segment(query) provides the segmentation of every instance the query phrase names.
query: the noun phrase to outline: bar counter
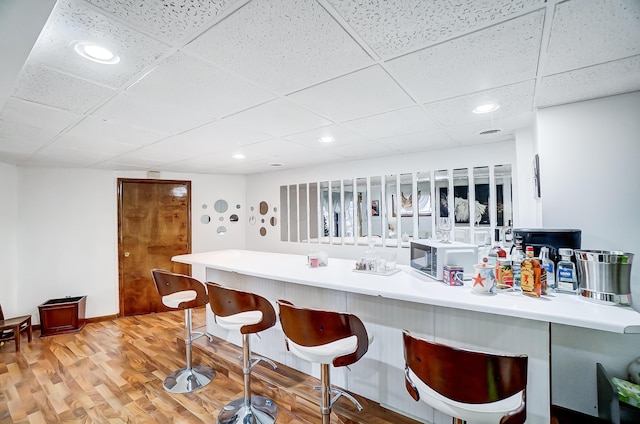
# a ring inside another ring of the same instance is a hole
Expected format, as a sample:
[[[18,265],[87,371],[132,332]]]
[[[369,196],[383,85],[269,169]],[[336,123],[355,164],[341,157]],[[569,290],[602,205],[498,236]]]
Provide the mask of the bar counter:
[[[404,328],[429,339],[461,347],[503,353],[526,353],[529,357],[527,403],[528,423],[549,422],[551,399],[551,325],[556,324],[612,333],[640,333],[640,314],[631,308],[596,304],[573,295],[555,294],[537,299],[514,293],[499,293],[495,295],[476,294],[467,282],[465,286],[451,287],[430,278],[406,266],[400,266],[401,272],[388,276],[354,272],[355,260],[329,258],[328,266],[313,268],[306,265],[306,256],[300,255],[240,250],[225,250],[175,256],[173,261],[206,267],[207,280],[260,294],[274,302],[278,299],[286,299],[300,306],[351,312],[360,317],[375,339],[366,355],[348,371],[332,368],[333,383],[417,419],[436,423],[448,421],[445,416],[421,403],[413,401],[405,391],[403,378],[404,364],[401,332]],[[261,340],[254,342],[253,348],[256,352],[317,377],[319,368],[298,359],[286,351],[282,330],[277,326],[264,332]],[[236,344],[241,345],[240,337],[219,329],[208,310],[207,331]]]

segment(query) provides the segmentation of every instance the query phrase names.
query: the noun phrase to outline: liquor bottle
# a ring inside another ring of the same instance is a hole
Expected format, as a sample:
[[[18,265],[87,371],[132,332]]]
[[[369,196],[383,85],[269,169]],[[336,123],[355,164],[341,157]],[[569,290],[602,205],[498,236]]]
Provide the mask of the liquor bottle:
[[[546,270],[541,265],[539,260],[534,257],[533,246],[526,246],[526,257],[521,263],[520,276],[521,274],[521,287],[524,294],[536,297],[546,294]]]
[[[491,244],[491,240],[490,236],[487,234],[485,235],[484,244],[478,247],[478,263],[481,264],[489,264],[489,252],[490,254],[492,248]]]
[[[510,249],[513,244],[513,234],[512,221],[510,220],[509,219],[507,227],[505,227],[503,240],[503,244],[505,248]]]
[[[558,292],[576,294],[578,287],[575,264],[571,261],[571,257],[573,254],[573,250],[569,248],[562,248],[558,250],[562,259],[558,262],[556,279],[557,289]]]
[[[497,267],[499,260],[506,258],[507,254],[505,250],[496,242],[494,241],[492,244],[490,252],[488,254],[488,264],[494,267]]]
[[[555,268],[554,263],[549,257],[549,250],[547,246],[541,247],[540,254],[540,259],[541,265],[545,268],[546,272],[546,278],[547,286],[548,290],[553,292],[557,291],[557,287],[555,281]]]
[[[522,249],[522,240],[517,238],[516,237],[515,251],[512,256],[512,260],[513,278],[514,287],[521,288],[521,263],[524,258],[524,255]]]

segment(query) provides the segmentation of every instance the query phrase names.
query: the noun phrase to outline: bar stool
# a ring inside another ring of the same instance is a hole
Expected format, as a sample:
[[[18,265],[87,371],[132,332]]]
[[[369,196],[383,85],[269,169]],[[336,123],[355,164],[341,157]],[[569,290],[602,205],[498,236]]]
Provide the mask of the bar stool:
[[[276,364],[268,358],[252,354],[250,347],[250,335],[267,329],[274,326],[276,321],[276,316],[274,308],[268,300],[258,295],[222,286],[216,283],[207,282],[209,305],[215,317],[215,322],[222,328],[233,331],[240,331],[243,339],[243,364],[244,396],[229,403],[220,412],[217,420],[218,424],[251,424],[255,423],[266,424],[275,423],[278,413],[277,407],[273,401],[265,397],[251,394],[250,385],[251,370],[261,359],[270,364],[273,368],[277,368]]]
[[[366,353],[371,342],[365,327],[359,318],[351,314],[297,307],[285,300],[278,300],[280,322],[286,338],[287,349],[295,355],[310,362],[321,364],[321,385],[313,388],[321,391],[321,402],[320,406],[323,424],[330,424],[331,407],[341,396],[345,396],[361,411],[362,407],[354,397],[342,390],[331,387],[329,364],[339,367],[347,366],[356,362]],[[331,393],[337,395],[331,400]]]
[[[524,355],[499,355],[456,348],[414,337],[407,330],[403,331],[405,363],[405,385],[408,392],[416,401],[421,400],[433,408],[453,417],[453,423],[459,423],[467,420],[479,423],[521,424],[526,421],[526,405],[525,401],[528,357]]]
[[[215,378],[215,371],[211,367],[204,365],[192,366],[192,342],[203,336],[207,336],[212,343],[212,337],[205,333],[192,331],[192,320],[191,309],[206,305],[208,301],[206,286],[199,281],[189,276],[172,273],[168,271],[153,268],[151,272],[155,284],[165,306],[174,310],[184,310],[184,333],[186,356],[186,367],[180,369],[167,376],[163,384],[166,391],[173,393],[188,393],[205,386]]]

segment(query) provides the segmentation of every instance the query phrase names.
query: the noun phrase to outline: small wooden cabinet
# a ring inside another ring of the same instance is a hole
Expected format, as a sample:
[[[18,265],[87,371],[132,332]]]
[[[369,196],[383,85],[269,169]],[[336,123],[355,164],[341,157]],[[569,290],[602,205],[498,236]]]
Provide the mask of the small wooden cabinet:
[[[41,332],[40,337],[60,334],[77,332],[81,330],[86,323],[85,314],[86,300],[86,296],[80,296],[78,297],[71,297],[55,299],[51,299],[38,306],[40,319]]]

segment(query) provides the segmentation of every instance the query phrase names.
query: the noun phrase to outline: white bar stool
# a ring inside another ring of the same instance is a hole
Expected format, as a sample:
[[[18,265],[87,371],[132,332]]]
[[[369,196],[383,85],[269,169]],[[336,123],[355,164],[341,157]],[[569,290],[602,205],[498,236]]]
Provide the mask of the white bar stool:
[[[406,329],[403,333],[405,361],[405,385],[409,393],[416,401],[421,400],[433,408],[453,417],[453,423],[459,423],[467,420],[480,424],[523,424],[526,419],[526,393],[528,357],[524,355],[500,355],[456,348],[414,337]]]
[[[216,283],[207,282],[209,305],[215,316],[215,321],[220,327],[232,331],[239,331],[243,338],[243,362],[244,396],[231,402],[221,409],[217,419],[217,424],[271,424],[276,421],[278,412],[275,402],[265,397],[251,394],[250,379],[252,369],[259,361],[263,360],[271,365],[275,370],[276,364],[268,358],[256,355],[252,355],[250,347],[250,335],[267,329],[275,325],[276,319],[275,309],[267,299],[256,294],[241,291],[231,288],[224,287]]]
[[[192,366],[192,342],[205,335],[212,342],[212,337],[205,333],[192,331],[192,320],[191,309],[205,305],[209,302],[205,285],[192,277],[154,268],[151,272],[155,284],[165,306],[174,310],[184,310],[184,333],[186,356],[186,366],[168,375],[163,384],[166,391],[173,393],[188,393],[208,385],[215,377],[215,371],[211,367],[204,365]]]
[[[310,362],[321,364],[321,385],[313,388],[321,391],[321,401],[320,406],[323,424],[330,424],[331,407],[342,396],[346,397],[361,411],[362,407],[356,399],[345,391],[331,387],[329,364],[339,367],[347,366],[356,362],[367,352],[369,346],[373,339],[369,337],[362,321],[355,315],[344,313],[297,307],[285,300],[278,300],[280,322],[286,337],[287,349],[295,355]],[[336,395],[332,400],[332,393]]]

